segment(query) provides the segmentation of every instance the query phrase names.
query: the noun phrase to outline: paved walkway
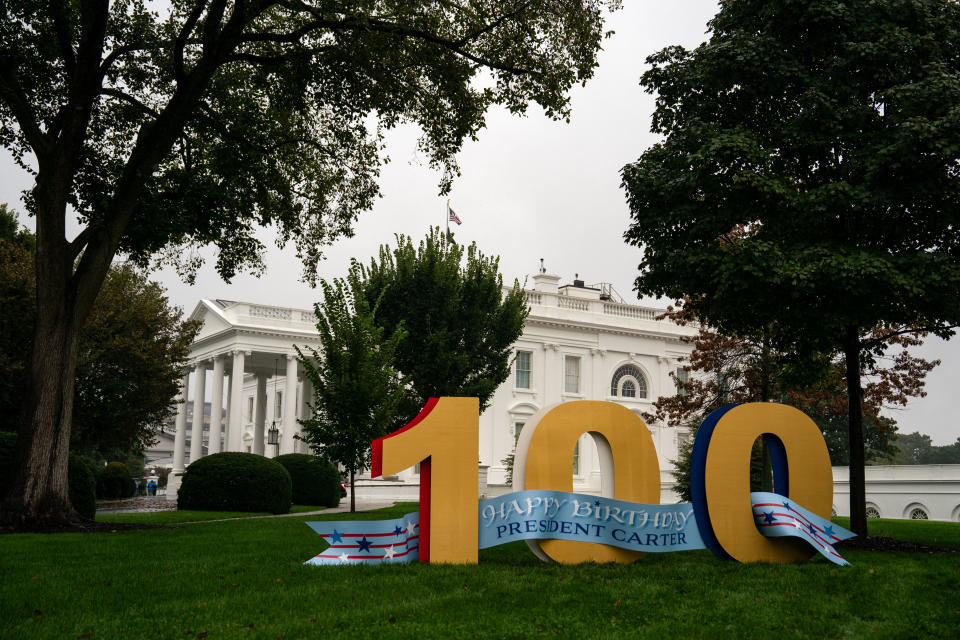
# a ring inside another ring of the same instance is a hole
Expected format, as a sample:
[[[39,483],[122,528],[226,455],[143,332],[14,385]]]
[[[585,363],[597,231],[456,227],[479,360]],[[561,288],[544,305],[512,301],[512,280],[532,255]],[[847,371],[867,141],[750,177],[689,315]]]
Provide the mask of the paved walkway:
[[[152,512],[174,510],[178,509],[176,500],[161,496],[141,496],[120,500],[102,500],[97,502],[97,513],[113,513]],[[348,499],[342,499],[339,506],[315,511],[253,517],[284,517],[350,512],[350,503]],[[356,505],[356,511],[368,511],[393,506],[394,501],[379,501],[357,500]]]

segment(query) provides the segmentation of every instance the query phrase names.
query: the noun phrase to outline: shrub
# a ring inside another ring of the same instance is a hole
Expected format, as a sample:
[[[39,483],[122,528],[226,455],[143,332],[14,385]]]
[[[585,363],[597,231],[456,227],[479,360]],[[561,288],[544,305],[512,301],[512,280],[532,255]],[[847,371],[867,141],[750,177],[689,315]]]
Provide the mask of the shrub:
[[[284,466],[290,475],[292,483],[292,503],[300,505],[320,505],[328,507],[334,507],[338,505],[341,497],[339,475],[335,466],[330,462],[308,454],[295,454],[278,455],[274,460]]]
[[[178,494],[178,508],[182,510],[204,510],[283,513],[289,512],[292,488],[290,475],[282,465],[275,461],[255,454],[235,452],[225,452],[206,456],[190,464],[182,478]]]
[[[111,462],[99,470],[96,482],[96,489],[97,497],[104,499],[114,499],[127,498],[133,496],[135,492],[135,484],[127,466],[121,462]]]
[[[70,500],[74,508],[81,517],[93,520],[96,510],[96,481],[94,468],[88,460],[72,452],[69,454],[68,471],[68,483]]]

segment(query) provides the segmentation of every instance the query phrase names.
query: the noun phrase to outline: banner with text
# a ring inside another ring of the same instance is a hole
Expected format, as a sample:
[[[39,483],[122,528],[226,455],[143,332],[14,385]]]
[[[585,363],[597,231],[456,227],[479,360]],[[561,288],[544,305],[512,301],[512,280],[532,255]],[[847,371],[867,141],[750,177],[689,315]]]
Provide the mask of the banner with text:
[[[484,549],[511,542],[532,539],[558,539],[605,544],[635,551],[652,552],[668,552],[705,549],[690,503],[659,505],[643,504],[590,495],[547,490],[526,490],[481,501],[479,505],[479,548]],[[418,561],[419,515],[415,511],[395,520],[307,522],[330,546],[304,564],[312,565],[402,563]],[[752,492],[750,497],[758,531],[768,537],[790,536],[805,539],[826,558],[837,565],[848,565],[832,545],[855,535],[779,494]]]

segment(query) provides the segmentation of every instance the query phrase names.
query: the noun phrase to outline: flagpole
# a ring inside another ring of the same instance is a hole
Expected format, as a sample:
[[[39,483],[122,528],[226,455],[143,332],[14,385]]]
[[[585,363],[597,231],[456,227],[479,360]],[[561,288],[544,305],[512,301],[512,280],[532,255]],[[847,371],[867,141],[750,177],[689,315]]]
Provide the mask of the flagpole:
[[[450,199],[448,199],[446,205],[445,219],[446,223],[446,238],[448,242],[450,238],[449,225],[450,214],[449,216],[450,207],[449,205]]]

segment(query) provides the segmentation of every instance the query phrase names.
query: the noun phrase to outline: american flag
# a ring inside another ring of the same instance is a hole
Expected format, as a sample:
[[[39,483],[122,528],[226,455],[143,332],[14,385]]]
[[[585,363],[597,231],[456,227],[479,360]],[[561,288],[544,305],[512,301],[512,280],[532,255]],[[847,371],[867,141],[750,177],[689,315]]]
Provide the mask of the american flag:
[[[330,545],[326,549],[304,563],[310,565],[405,563],[418,561],[419,535],[419,512],[413,512],[398,519],[375,521],[340,521],[310,522],[306,523]]]
[[[461,220],[454,211],[448,204],[448,210],[449,218],[448,216],[449,221],[454,222],[459,225],[463,224]]]

